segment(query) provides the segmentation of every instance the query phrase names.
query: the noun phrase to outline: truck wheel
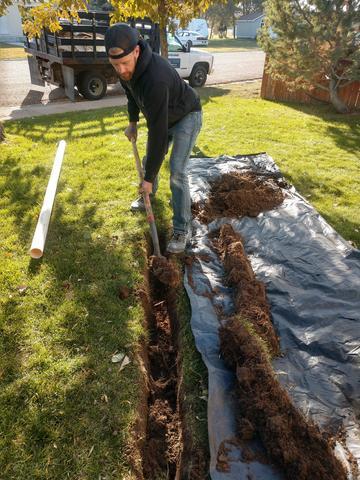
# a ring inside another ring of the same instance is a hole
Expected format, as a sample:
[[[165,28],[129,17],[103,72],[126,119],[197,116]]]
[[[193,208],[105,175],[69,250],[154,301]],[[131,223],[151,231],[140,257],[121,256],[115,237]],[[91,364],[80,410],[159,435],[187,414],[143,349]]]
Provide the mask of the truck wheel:
[[[194,65],[193,69],[189,78],[189,82],[190,86],[195,87],[201,87],[205,84],[207,77],[207,73],[206,68],[202,65]]]
[[[93,100],[97,100],[102,98],[106,94],[107,88],[107,82],[105,77],[101,73],[95,72],[85,72],[81,75],[79,83],[78,88],[80,92],[86,99]]]

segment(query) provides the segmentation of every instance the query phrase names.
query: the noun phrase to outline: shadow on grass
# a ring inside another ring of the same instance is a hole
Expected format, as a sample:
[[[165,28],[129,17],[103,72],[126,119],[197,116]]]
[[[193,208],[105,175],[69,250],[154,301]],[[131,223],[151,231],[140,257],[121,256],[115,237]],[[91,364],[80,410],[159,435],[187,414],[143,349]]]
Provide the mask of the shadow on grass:
[[[61,205],[56,205],[53,214],[44,257],[39,261],[30,260],[28,268],[29,289],[24,295],[15,295],[4,304],[5,322],[2,328],[2,352],[7,362],[2,368],[2,403],[6,410],[2,417],[2,442],[0,463],[8,478],[105,478],[112,478],[127,471],[123,465],[131,459],[125,453],[127,429],[134,414],[139,385],[138,368],[133,363],[121,372],[118,365],[111,362],[112,354],[120,351],[127,352],[138,343],[139,327],[131,325],[136,321],[137,300],[134,293],[120,301],[118,294],[119,285],[134,286],[141,268],[142,244],[137,235],[126,229],[126,219],[119,221],[118,226],[126,238],[98,236],[94,233],[103,225],[97,214],[97,205],[85,204],[77,210],[76,217],[69,217]],[[12,169],[8,192],[12,185],[18,184],[18,191],[10,199],[22,237],[27,239],[30,218],[21,216],[25,199],[25,210],[39,200],[39,192],[32,187],[30,178],[22,176],[20,167],[13,162],[7,166]],[[82,187],[68,198],[68,204],[80,205]],[[131,262],[135,259],[140,259],[136,266]],[[26,309],[27,301],[31,307]]]
[[[202,105],[206,105],[212,101],[212,98],[215,98],[225,96],[231,92],[232,91],[228,88],[220,88],[212,86],[205,86],[200,89],[197,90],[198,93],[200,97]]]
[[[110,135],[116,133],[122,133],[114,120],[115,119],[120,123],[127,120],[127,111],[126,107],[117,107],[85,112],[81,112],[81,121],[79,121],[79,112],[70,112],[62,115],[56,114],[55,120],[52,124],[52,128],[49,131],[49,122],[52,118],[52,115],[30,119],[23,121],[7,121],[4,128],[10,133],[16,135],[20,135],[34,142],[39,141],[46,144],[53,143],[62,139],[67,140],[76,140],[82,138],[89,138]],[[206,86],[198,90],[203,106],[211,102],[213,98],[225,96],[230,92],[230,89]],[[143,127],[146,122],[142,119],[139,123],[139,127]],[[105,120],[111,116],[112,118],[108,122]]]
[[[313,204],[319,200],[320,204],[324,195],[334,198],[342,198],[343,194],[342,190],[335,186],[328,185],[320,181],[317,181],[305,172],[302,175],[294,176],[289,173],[287,174],[287,178],[308,201]],[[347,240],[349,241],[358,248],[360,245],[360,227],[359,220],[355,221],[348,220],[344,215],[337,211],[336,206],[335,205],[330,214],[327,210],[318,210],[319,212],[331,226]]]
[[[21,167],[18,160],[14,158],[9,158],[2,163],[2,171],[4,175],[4,179],[0,186],[0,198],[7,199],[8,207],[7,211],[8,215],[8,221],[12,219],[20,240],[25,244],[29,242],[29,235],[33,222],[33,218],[32,211],[42,200],[44,193],[34,181],[34,177],[42,177],[47,170],[45,166],[37,166],[28,172],[25,172]],[[61,184],[59,184],[59,191],[61,188]]]
[[[346,114],[340,114],[335,111],[333,106],[329,104],[325,105],[311,105],[288,102],[276,102],[268,99],[267,101],[283,105],[310,116],[316,117],[328,123],[326,130],[326,135],[333,139],[334,143],[340,148],[352,153],[359,153],[360,149],[360,110],[358,113]]]
[[[49,122],[52,121],[53,116],[49,115],[21,121],[9,121],[5,123],[5,128],[9,133],[22,136],[34,142],[39,141],[43,143],[53,143],[62,139],[67,140],[74,140],[82,138],[90,138],[119,133],[119,128],[113,120],[116,119],[119,123],[127,118],[127,114],[126,107],[115,108],[96,110],[85,112],[72,112],[61,115],[57,114],[55,120],[52,124],[51,130],[49,130]],[[79,113],[81,113],[81,121],[79,121]],[[105,119],[111,117],[107,123]]]
[[[302,194],[303,196],[307,197],[311,196],[311,200],[315,200],[321,197],[316,193],[320,191],[322,195],[326,194],[331,196],[335,198],[342,195],[342,192],[340,188],[326,184],[322,181],[317,180],[312,177],[306,172],[299,175],[292,175],[291,173],[287,173],[287,179],[291,181]]]

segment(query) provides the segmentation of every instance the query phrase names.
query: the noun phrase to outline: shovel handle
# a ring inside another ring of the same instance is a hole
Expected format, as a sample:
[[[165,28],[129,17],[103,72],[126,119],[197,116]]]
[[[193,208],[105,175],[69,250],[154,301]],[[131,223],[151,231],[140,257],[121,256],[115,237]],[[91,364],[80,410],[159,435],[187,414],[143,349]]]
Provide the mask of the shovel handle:
[[[147,216],[147,220],[150,226],[150,231],[153,243],[154,250],[155,256],[161,256],[161,254],[158,236],[155,220],[151,204],[150,199],[149,193],[144,193],[142,194],[144,201]],[[136,141],[133,137],[131,140],[137,170],[140,182],[142,183],[144,179],[144,174],[136,143]]]

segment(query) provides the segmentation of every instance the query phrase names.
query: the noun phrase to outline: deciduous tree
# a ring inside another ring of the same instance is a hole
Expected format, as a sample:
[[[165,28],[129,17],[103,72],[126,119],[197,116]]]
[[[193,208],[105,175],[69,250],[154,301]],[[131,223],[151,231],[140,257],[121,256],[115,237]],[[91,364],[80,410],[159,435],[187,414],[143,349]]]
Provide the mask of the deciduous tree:
[[[261,11],[263,7],[263,0],[243,0],[239,2],[238,3],[238,7],[242,15],[245,15],[253,13],[259,11]]]
[[[210,28],[210,36],[211,38],[214,27],[222,24],[225,25],[232,25],[234,30],[235,22],[235,14],[237,10],[237,3],[233,0],[228,0],[224,2],[216,1],[206,10],[205,17],[209,24]]]
[[[166,34],[166,29],[173,19],[179,19],[181,27],[185,27],[191,19],[200,15],[215,1],[211,0],[199,0],[195,2],[192,0],[130,0],[120,1],[112,0],[115,10],[113,18],[116,20],[132,17],[149,17],[154,21],[159,23],[160,29],[160,34],[161,52],[164,57],[168,57],[168,48]]]
[[[180,26],[184,26],[193,18],[205,12],[214,0],[178,0],[110,0],[115,9],[112,13],[112,21],[124,20],[133,17],[150,17],[154,22],[158,22],[160,26],[161,48],[163,56],[167,57],[168,53],[168,48],[166,34],[166,29],[174,17],[180,21]],[[19,4],[25,19],[23,26],[25,32],[32,36],[36,36],[40,34],[43,27],[48,27],[52,33],[61,29],[59,18],[77,18],[77,11],[87,9],[87,5],[85,0],[48,0],[28,10],[22,9],[23,3]],[[15,2],[12,0],[0,0],[0,15],[4,14],[8,6]]]

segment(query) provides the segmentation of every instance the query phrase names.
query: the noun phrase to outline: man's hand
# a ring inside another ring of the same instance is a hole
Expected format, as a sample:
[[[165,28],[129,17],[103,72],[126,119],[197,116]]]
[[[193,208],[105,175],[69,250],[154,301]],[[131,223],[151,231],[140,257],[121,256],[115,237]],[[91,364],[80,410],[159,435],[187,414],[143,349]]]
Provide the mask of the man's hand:
[[[137,140],[137,123],[135,122],[130,122],[128,126],[125,130],[124,133],[125,135],[128,139],[130,141],[133,139]]]
[[[149,194],[152,193],[152,183],[148,182],[144,180],[140,185],[139,188],[139,192],[140,194],[147,193]]]

